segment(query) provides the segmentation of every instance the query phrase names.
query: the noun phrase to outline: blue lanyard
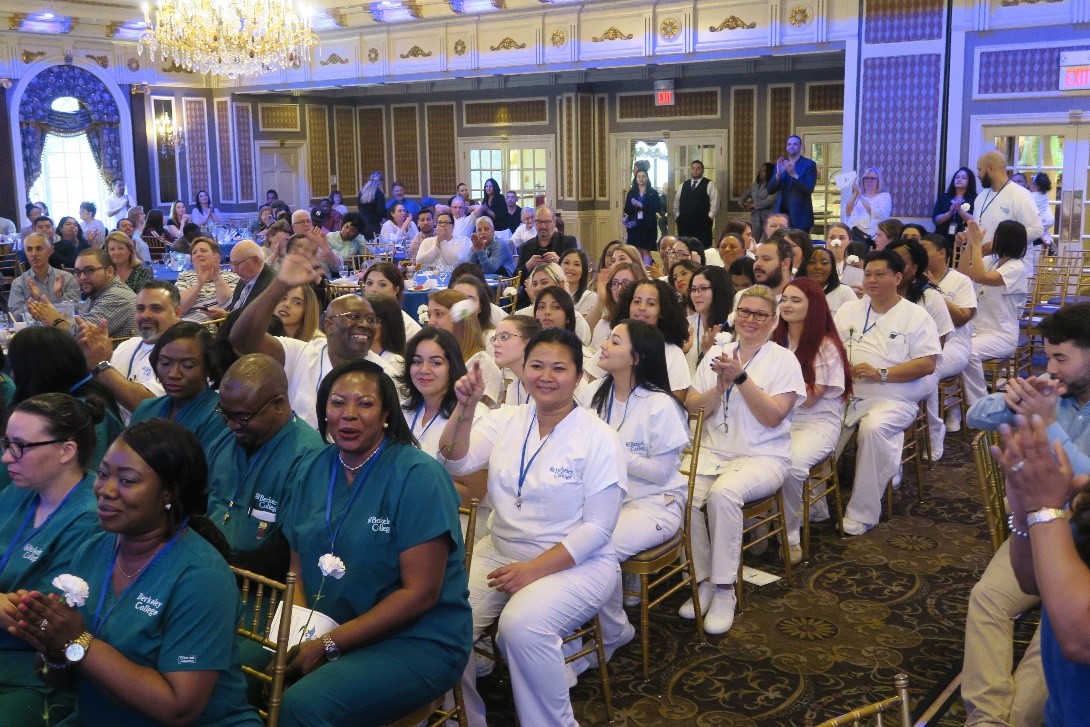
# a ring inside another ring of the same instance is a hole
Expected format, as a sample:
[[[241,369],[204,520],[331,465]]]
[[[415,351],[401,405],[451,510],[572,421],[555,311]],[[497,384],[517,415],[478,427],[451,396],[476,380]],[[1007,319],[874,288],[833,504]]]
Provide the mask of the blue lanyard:
[[[278,434],[261,446],[258,451],[247,461],[244,476],[236,478],[235,486],[227,507],[227,513],[225,513],[223,521],[224,525],[229,520],[231,515],[230,511],[234,509],[242,485],[249,480],[251,472],[261,458],[262,455],[268,446],[278,439]],[[295,415],[285,428],[295,421]]]
[[[322,381],[324,369],[324,363],[326,359],[326,353],[328,346],[327,342],[322,348],[319,358],[319,367],[317,380],[316,393],[320,386]]]
[[[91,631],[97,638],[102,626],[109,617],[114,609],[145,573],[150,570],[152,565],[170,549],[186,530],[188,526],[188,517],[182,521],[177,531],[165,545],[142,569],[136,577],[118,596],[107,612],[103,616],[102,612],[107,592],[112,589],[112,575],[119,553],[119,542],[115,541],[111,561],[102,588],[94,616]]]
[[[34,536],[33,531],[20,543],[20,538],[30,522],[38,506],[41,502],[41,497],[39,493],[32,501],[20,526],[0,561],[0,573],[2,573],[17,548],[22,546]],[[62,509],[70,495],[82,483],[82,479],[68,491],[57,506],[36,530],[44,528],[56,513]]]
[[[435,416],[426,424],[417,439],[422,440],[429,428],[434,424],[436,420],[440,418],[440,414],[437,412]],[[417,423],[423,413],[425,407],[422,403],[420,407],[414,415],[414,418],[411,425],[411,431],[415,431]]]
[[[697,360],[699,361],[702,357],[702,346],[701,323],[701,315],[697,313],[696,327],[693,335],[696,337]]]
[[[549,439],[555,428],[549,433],[541,443],[528,462],[526,462],[526,450],[529,437],[536,422],[536,410],[533,415],[524,440],[521,453],[519,476],[517,485],[516,508],[521,510],[522,504],[521,493],[530,468],[538,455],[542,450]]]
[[[862,333],[860,337],[864,336],[872,329],[878,324],[879,318],[876,318],[876,321],[868,326],[869,320],[872,310],[872,305],[868,303],[868,307],[865,319]]]
[[[331,525],[333,495],[336,482],[337,469],[339,457],[336,457],[332,465],[327,498],[327,503],[325,513],[325,520],[330,537],[330,552],[335,553],[335,542],[341,528],[349,512],[361,491],[363,484],[374,467],[389,439],[384,438],[380,446],[371,457],[368,465],[355,479],[353,483],[353,491],[335,529]]]
[[[525,401],[522,400],[521,389],[521,380],[516,377],[516,401],[520,404],[528,404],[530,401],[530,393],[527,391]]]
[[[611,382],[606,415],[606,423],[611,425],[611,414],[614,401],[615,381]],[[629,398],[625,403],[625,409],[620,423],[616,429],[619,433],[627,418],[629,406],[632,398],[635,392],[635,388],[629,393]]]
[[[143,343],[139,343],[136,347],[131,357],[128,365],[127,370],[126,379],[131,379],[132,371],[136,357],[140,352],[143,347]]]

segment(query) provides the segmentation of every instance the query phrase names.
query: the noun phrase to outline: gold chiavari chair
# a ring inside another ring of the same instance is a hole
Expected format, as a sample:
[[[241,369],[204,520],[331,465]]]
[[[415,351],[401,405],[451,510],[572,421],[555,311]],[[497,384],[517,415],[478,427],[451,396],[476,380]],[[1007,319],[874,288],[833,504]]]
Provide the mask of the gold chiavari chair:
[[[925,462],[930,470],[933,466],[926,400],[922,400],[919,404],[918,415],[904,432],[904,444],[902,452],[901,467],[910,464],[914,466],[916,477],[918,501],[923,502],[925,496],[924,489],[924,475],[923,471]],[[887,499],[887,518],[891,520],[893,516],[894,490],[892,479],[887,485],[886,491]]]
[[[863,720],[874,719],[871,723],[877,727],[881,727],[887,724],[894,725],[883,720],[883,715],[897,709],[895,724],[901,727],[912,727],[912,718],[910,706],[908,689],[909,679],[907,675],[902,673],[897,675],[894,679],[894,685],[898,695],[859,708],[827,721],[821,723],[816,727],[860,727],[864,724]]]
[[[955,407],[960,413],[963,422],[968,409],[964,385],[960,375],[954,375],[939,381],[938,401],[939,407],[939,417],[945,420],[948,412]],[[968,438],[968,427],[963,424],[961,432],[964,437]]]
[[[810,525],[809,513],[813,503],[832,494],[834,498],[836,524],[840,537],[844,538],[843,525],[844,514],[835,454],[831,454],[812,468],[809,476],[803,484],[802,503],[802,513],[801,517],[803,531],[802,538],[803,560],[809,559]]]
[[[0,255],[0,299],[6,307],[12,284],[16,278],[20,276],[23,272],[23,268],[16,252],[5,252]]]
[[[232,570],[239,580],[242,599],[250,613],[244,615],[237,627],[236,633],[274,651],[271,675],[243,664],[245,674],[268,685],[266,709],[259,712],[269,727],[277,727],[284,688],[284,679],[287,663],[288,643],[291,627],[291,614],[297,577],[290,571],[282,584],[255,573],[231,566]],[[272,617],[282,602],[282,612],[278,631],[275,635],[269,633]]]
[[[982,431],[975,436],[971,444],[988,530],[993,551],[997,550],[1010,535],[1006,516],[1005,491],[1005,475],[992,454],[990,446],[999,442],[995,431]]]
[[[785,577],[788,584],[793,582],[782,487],[773,494],[752,503],[747,503],[742,507],[743,527],[743,542],[735,587],[738,613],[743,610],[743,584],[744,556],[746,551],[760,546],[774,536],[778,536],[785,572]]]
[[[522,277],[522,273],[520,272],[513,276],[506,278],[500,278],[497,282],[495,297],[495,301],[498,306],[509,314],[513,314],[517,304],[519,286],[521,285]],[[514,289],[515,295],[504,295],[504,292],[509,289]]]

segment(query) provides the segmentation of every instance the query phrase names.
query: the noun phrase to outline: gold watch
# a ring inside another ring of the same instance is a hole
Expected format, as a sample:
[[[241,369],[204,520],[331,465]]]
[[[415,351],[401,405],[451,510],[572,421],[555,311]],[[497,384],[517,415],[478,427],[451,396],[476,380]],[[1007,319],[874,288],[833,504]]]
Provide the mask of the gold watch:
[[[70,664],[75,664],[81,661],[85,656],[93,639],[92,635],[89,631],[85,631],[78,637],[66,645],[64,651],[65,657]]]

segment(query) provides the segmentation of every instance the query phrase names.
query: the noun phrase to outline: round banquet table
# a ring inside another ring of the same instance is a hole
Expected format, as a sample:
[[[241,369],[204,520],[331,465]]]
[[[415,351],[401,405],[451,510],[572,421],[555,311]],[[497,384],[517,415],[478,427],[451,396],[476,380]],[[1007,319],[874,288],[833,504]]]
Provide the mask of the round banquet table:
[[[438,290],[443,290],[447,286],[439,286],[428,289],[418,289],[410,283],[406,287],[402,304],[402,309],[418,322],[418,311],[421,305],[427,306],[429,294]],[[339,279],[329,282],[334,295],[342,295],[348,293],[361,293],[361,287],[358,281],[351,277],[346,279]],[[497,287],[500,276],[493,274],[486,274],[485,279],[489,288],[494,291]]]

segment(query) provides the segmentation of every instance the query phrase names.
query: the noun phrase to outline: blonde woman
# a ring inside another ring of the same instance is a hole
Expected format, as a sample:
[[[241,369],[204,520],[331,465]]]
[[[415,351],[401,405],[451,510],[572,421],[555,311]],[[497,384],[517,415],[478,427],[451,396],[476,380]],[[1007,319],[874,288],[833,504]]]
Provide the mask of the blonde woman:
[[[890,194],[883,190],[883,181],[879,170],[873,166],[865,170],[857,182],[852,184],[852,192],[844,208],[844,220],[851,229],[854,239],[873,239],[877,232],[878,224],[891,216],[892,202]]]
[[[117,277],[137,294],[151,278],[150,270],[142,265],[136,254],[133,241],[124,232],[113,232],[106,237],[105,248],[115,268]]]
[[[326,337],[319,327],[320,317],[320,309],[316,294],[310,285],[294,287],[285,294],[275,310],[275,315],[281,319],[288,337],[298,340],[307,341]]]
[[[599,276],[598,303],[590,315],[596,321],[589,346],[596,351],[608,336],[611,330],[610,323],[614,318],[620,299],[627,288],[639,281],[649,279],[643,266],[625,262],[612,267],[605,276]]]
[[[567,278],[559,263],[543,263],[534,268],[524,286],[526,292],[531,301],[530,305],[516,311],[516,314],[534,317],[536,300],[541,291],[554,285],[566,289]],[[591,328],[582,314],[576,313],[575,320],[575,332],[585,345],[589,344],[591,337]]]

